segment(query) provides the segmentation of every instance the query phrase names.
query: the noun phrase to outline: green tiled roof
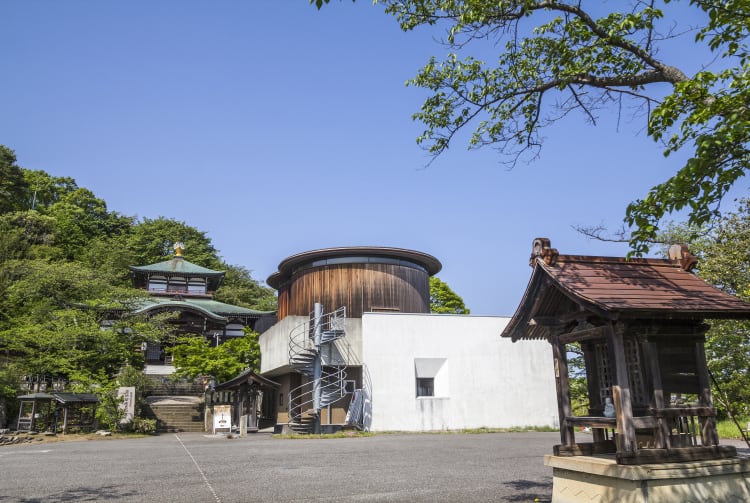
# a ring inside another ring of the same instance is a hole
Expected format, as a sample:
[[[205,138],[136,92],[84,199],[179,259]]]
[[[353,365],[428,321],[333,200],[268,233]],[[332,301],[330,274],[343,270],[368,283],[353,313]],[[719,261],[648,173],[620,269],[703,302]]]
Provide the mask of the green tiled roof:
[[[130,270],[138,272],[148,273],[181,274],[197,276],[222,276],[226,273],[223,271],[212,270],[192,263],[181,258],[173,258],[173,259],[153,264],[140,266],[130,266]]]
[[[198,311],[213,319],[225,321],[229,318],[237,316],[251,316],[258,317],[264,314],[269,314],[270,312],[255,310],[228,304],[208,299],[201,299],[189,298],[179,299],[163,297],[153,297],[146,301],[143,305],[137,312],[145,312],[157,308],[193,309]]]

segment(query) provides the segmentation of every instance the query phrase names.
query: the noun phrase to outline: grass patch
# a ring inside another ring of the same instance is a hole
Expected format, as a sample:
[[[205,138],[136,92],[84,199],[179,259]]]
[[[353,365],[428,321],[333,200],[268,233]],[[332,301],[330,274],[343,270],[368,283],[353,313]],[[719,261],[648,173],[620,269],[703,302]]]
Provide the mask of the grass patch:
[[[725,419],[717,422],[717,430],[720,438],[729,439],[742,439],[742,436],[735,422],[729,419]],[[737,419],[741,428],[745,428],[749,420],[746,418]]]
[[[546,426],[515,426],[517,427],[501,428],[484,428],[486,427],[472,429],[458,430],[458,433],[474,434],[489,433],[506,433],[529,432],[559,432],[558,428]]]
[[[411,433],[422,434],[476,434],[499,433],[510,433],[533,432],[559,432],[558,428],[543,426],[513,426],[515,427],[501,428],[493,428],[485,427],[456,430],[440,430],[421,432],[391,432],[394,433],[402,433],[407,434]]]
[[[375,435],[374,433],[370,432],[350,430],[327,434],[273,434],[271,438],[300,440],[317,439],[344,438],[354,438],[367,437]]]
[[[337,438],[348,438],[367,437],[377,435],[444,435],[467,434],[506,433],[533,432],[558,432],[560,429],[549,427],[525,426],[520,427],[498,428],[489,428],[485,427],[459,430],[439,430],[419,432],[409,431],[385,431],[375,432],[353,431],[342,431],[331,434],[274,434],[272,438],[287,439],[314,439]]]

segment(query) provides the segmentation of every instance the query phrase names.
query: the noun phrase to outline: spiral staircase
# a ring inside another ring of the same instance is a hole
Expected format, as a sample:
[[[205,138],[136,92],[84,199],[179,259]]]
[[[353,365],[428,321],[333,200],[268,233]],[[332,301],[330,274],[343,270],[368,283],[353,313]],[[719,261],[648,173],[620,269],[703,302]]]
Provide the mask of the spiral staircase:
[[[296,433],[321,433],[321,410],[338,401],[349,393],[353,394],[347,418],[358,421],[363,415],[351,407],[362,407],[362,389],[346,390],[347,365],[351,365],[351,350],[343,340],[345,336],[346,307],[342,307],[330,313],[323,313],[323,306],[315,303],[315,309],[308,320],[291,331],[289,341],[289,363],[303,378],[304,383],[289,392],[289,428]],[[352,426],[358,426],[355,421]]]

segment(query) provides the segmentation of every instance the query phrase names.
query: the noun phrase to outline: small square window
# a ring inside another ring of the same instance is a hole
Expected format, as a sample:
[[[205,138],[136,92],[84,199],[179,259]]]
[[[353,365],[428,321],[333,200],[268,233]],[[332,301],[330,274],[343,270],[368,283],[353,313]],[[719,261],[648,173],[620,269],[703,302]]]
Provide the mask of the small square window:
[[[416,378],[416,397],[430,397],[434,396],[434,378]]]

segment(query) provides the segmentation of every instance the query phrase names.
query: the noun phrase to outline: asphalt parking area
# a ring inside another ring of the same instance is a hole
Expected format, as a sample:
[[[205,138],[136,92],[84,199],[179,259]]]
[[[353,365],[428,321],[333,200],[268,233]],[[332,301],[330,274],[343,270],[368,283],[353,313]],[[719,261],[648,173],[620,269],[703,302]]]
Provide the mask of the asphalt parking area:
[[[299,440],[277,439],[263,433],[235,439],[192,433],[166,434],[157,437],[89,442],[65,442],[11,446],[0,449],[0,501],[26,502],[75,501],[200,502],[338,501],[439,502],[472,501],[549,502],[552,491],[552,471],[543,465],[543,457],[559,439],[559,433],[526,432],[522,433],[440,434],[383,434],[367,437]]]

